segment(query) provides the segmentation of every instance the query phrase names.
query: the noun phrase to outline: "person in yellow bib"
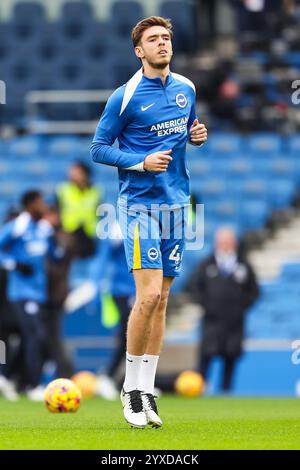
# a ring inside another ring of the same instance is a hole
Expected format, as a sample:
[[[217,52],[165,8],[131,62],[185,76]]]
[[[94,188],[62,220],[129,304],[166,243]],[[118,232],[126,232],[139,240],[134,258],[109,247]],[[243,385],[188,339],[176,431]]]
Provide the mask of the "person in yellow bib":
[[[76,255],[80,258],[86,258],[95,254],[96,248],[96,242],[95,238],[97,221],[96,210],[100,202],[101,194],[101,190],[91,184],[90,168],[84,163],[80,161],[76,161],[70,168],[69,173],[69,181],[65,182],[58,186],[56,194],[61,218],[62,227],[65,232],[73,234],[76,244]]]

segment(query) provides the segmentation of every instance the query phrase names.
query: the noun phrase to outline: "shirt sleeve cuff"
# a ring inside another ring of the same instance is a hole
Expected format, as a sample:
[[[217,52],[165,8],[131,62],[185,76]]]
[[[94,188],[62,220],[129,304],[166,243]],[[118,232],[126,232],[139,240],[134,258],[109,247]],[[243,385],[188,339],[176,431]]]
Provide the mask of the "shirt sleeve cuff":
[[[137,164],[130,167],[125,168],[125,170],[131,170],[141,172],[145,172],[144,165],[144,159],[143,161]]]
[[[199,144],[194,143],[190,140],[189,139],[189,144],[195,146],[200,147],[206,142],[202,142]]]

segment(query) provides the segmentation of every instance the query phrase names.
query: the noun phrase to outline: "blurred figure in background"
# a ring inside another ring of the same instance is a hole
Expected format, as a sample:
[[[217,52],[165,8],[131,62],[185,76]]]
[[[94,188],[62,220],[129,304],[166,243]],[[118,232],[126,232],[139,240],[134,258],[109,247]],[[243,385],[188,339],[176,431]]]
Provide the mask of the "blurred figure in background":
[[[251,39],[251,35],[253,39],[263,42],[266,41],[271,41],[280,37],[284,24],[285,19],[293,7],[293,2],[290,0],[229,0],[230,4],[234,7],[236,15],[236,19],[239,36],[242,42],[244,38]]]
[[[20,362],[20,349],[17,345],[15,349],[11,344],[11,337],[15,335],[19,336],[20,333],[18,327],[16,318],[13,310],[7,297],[8,273],[6,269],[1,265],[0,268],[0,340],[4,342],[6,346],[6,364],[2,366],[0,364],[0,393],[9,400],[14,401],[18,398],[12,379],[16,371],[16,364],[17,366],[17,372],[22,368],[22,364]],[[4,223],[7,223],[18,216],[18,212],[14,209],[9,209],[6,217]]]
[[[56,249],[53,238],[53,229],[47,221],[42,219],[47,208],[41,193],[33,190],[25,193],[21,201],[23,210],[17,218],[4,225],[0,231],[0,263],[9,273],[8,279],[7,296],[15,315],[20,335],[22,352],[24,356],[24,362],[27,381],[27,396],[33,400],[43,400],[43,389],[39,386],[42,372],[42,354],[45,335],[43,326],[42,313],[47,297],[47,287],[46,260],[48,256],[59,259],[61,255]],[[5,383],[5,377],[1,377],[5,388]]]
[[[76,255],[80,258],[87,258],[94,255],[96,251],[96,238],[95,240],[97,218],[96,215],[96,210],[100,202],[101,193],[96,187],[92,185],[91,180],[90,168],[85,163],[78,161],[71,166],[69,174],[69,181],[60,185],[57,190],[57,198],[61,219],[62,227],[65,232],[72,234],[76,245]]]
[[[64,249],[64,258],[58,263],[50,257],[47,261],[48,293],[48,298],[43,313],[44,328],[47,333],[45,340],[45,360],[54,360],[56,367],[56,373],[57,377],[62,377],[69,378],[73,375],[74,371],[73,365],[65,350],[62,335],[62,323],[64,312],[64,305],[69,289],[69,274],[71,263],[76,253],[76,246],[72,235],[66,232],[62,228],[59,213],[57,207],[49,207],[44,217],[53,228],[55,243]]]
[[[224,393],[230,391],[234,372],[237,361],[242,352],[242,342],[244,335],[244,320],[247,309],[254,304],[259,295],[259,291],[255,275],[250,265],[238,252],[237,240],[233,231],[228,228],[220,228],[215,235],[215,246],[214,253],[202,262],[192,277],[188,289],[192,294],[195,300],[200,303],[204,310],[204,315],[202,323],[202,337],[198,370],[206,380],[211,360],[218,355],[224,362],[224,368],[221,388]]]
[[[102,241],[99,257],[97,265],[98,271],[95,276],[97,281],[101,284],[107,273],[107,268],[111,263],[110,288],[110,292],[119,312],[120,318],[116,340],[117,344],[108,367],[106,373],[98,376],[96,393],[106,399],[113,400],[119,398],[119,392],[116,387],[118,370],[123,361],[126,350],[126,333],[128,318],[135,300],[135,287],[132,273],[128,271],[122,234],[119,224],[116,222],[113,226],[109,238]]]

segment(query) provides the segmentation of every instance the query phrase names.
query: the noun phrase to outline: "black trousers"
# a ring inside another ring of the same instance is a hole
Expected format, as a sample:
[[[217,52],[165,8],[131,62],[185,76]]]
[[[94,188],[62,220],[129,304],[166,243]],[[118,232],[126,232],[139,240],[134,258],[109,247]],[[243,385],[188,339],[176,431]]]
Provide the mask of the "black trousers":
[[[43,311],[42,317],[44,328],[46,335],[44,345],[44,361],[51,359],[56,363],[56,375],[59,377],[70,378],[74,373],[74,368],[71,360],[68,356],[64,346],[61,329],[63,313],[62,305],[50,302],[47,302]]]
[[[20,301],[11,303],[19,329],[21,341],[20,347],[22,352],[24,368],[28,386],[32,388],[36,387],[40,382],[42,371],[43,359],[42,354],[45,335],[43,326],[42,315],[43,306],[37,302],[28,300],[29,301]]]
[[[231,390],[232,386],[233,377],[235,369],[236,364],[239,356],[231,356],[233,357],[225,356],[220,356],[223,361],[223,368],[221,388],[223,392],[228,392]],[[206,380],[208,374],[208,370],[211,362],[214,356],[204,356],[202,355],[199,362],[198,369],[199,372],[203,377]]]
[[[113,296],[113,300],[114,300],[118,308],[120,315],[120,322],[118,335],[117,339],[118,345],[114,352],[110,365],[107,372],[110,377],[114,378],[119,366],[123,359],[125,355],[126,349],[126,334],[128,318],[130,313],[131,309],[130,301],[131,297],[123,296]]]

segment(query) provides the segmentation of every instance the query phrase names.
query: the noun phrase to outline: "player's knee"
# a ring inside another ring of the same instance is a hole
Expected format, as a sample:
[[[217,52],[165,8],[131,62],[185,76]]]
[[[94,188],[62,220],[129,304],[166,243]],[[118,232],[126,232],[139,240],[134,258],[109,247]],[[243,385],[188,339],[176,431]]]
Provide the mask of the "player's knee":
[[[165,290],[165,291],[163,290],[160,297],[160,307],[162,308],[166,308],[168,302],[169,296],[169,290]]]
[[[161,299],[161,294],[159,290],[152,289],[143,294],[143,298],[141,301],[142,310],[147,313],[151,314],[156,308],[160,303]]]

